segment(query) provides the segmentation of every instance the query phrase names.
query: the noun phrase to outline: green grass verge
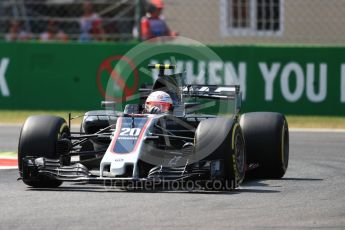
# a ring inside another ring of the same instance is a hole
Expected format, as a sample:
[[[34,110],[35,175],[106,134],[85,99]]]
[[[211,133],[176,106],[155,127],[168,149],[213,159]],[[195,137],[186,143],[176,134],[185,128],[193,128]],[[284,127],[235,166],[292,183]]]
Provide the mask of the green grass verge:
[[[293,116],[289,115],[291,116],[287,116],[289,127],[296,128],[318,128],[337,129],[345,129],[345,116],[343,117],[327,116]]]
[[[290,114],[287,118],[289,127],[294,128],[318,128],[339,129],[345,129],[345,117],[323,116],[290,116]],[[30,110],[22,111],[0,110],[0,123],[19,124],[23,124],[26,118],[32,115],[44,114],[48,114],[57,116],[61,116],[67,120],[68,118],[68,111],[28,111]],[[72,116],[83,115],[85,111],[72,111]],[[72,124],[78,125],[81,121],[81,117],[72,121]]]
[[[32,110],[34,111],[26,110],[0,110],[0,123],[13,124],[23,124],[25,121],[27,117],[34,115],[43,115],[43,114],[59,116],[65,118],[67,122],[68,118],[68,113],[70,112],[72,113],[72,117],[82,115],[86,112],[82,111],[46,111]],[[74,120],[73,119],[72,124],[80,124],[82,118],[78,118]]]
[[[17,153],[15,152],[0,152],[0,158],[3,157],[17,157]]]

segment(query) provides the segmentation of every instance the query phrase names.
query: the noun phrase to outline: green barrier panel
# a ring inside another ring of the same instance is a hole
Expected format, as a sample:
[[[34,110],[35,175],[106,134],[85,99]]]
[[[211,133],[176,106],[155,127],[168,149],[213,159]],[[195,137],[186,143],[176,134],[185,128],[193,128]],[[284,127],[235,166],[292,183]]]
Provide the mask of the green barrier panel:
[[[134,44],[83,44],[71,43],[65,44],[43,43],[0,43],[0,109],[92,110],[100,108],[100,103],[109,90],[108,80],[113,79],[119,86],[126,86],[125,92],[116,88],[112,89],[113,95],[108,95],[109,99],[120,100],[124,93],[128,96],[133,95],[140,84],[151,81],[151,77],[140,69],[149,63],[169,61],[173,57],[179,67],[187,70],[186,83],[195,82],[202,84],[232,84],[231,78],[236,78],[241,84],[244,99],[243,111],[275,111],[290,114],[313,115],[345,115],[345,47],[276,47],[254,46],[209,46],[221,58],[217,60],[198,60],[179,53],[156,54],[139,63],[132,57],[122,57],[136,45]],[[121,71],[111,72],[120,59],[126,67]],[[128,78],[120,79],[127,72]],[[180,50],[182,46],[175,46],[176,50]]]
[[[18,43],[0,43],[0,63],[4,73],[5,80],[7,84],[9,95],[4,94],[4,89],[0,93],[0,109],[79,109],[86,110],[100,107],[100,102],[102,98],[96,83],[97,72],[102,61],[115,53],[125,53],[131,46],[129,45],[113,46],[73,44],[40,44]]]
[[[222,54],[222,60],[232,60],[232,56],[236,57],[235,62],[241,62],[246,73],[244,76],[246,99],[244,105],[244,111],[251,111],[262,110],[275,111],[290,114],[313,115],[345,115],[345,49],[337,47],[250,47],[246,48],[240,48],[233,50],[234,56],[229,52],[227,56],[222,48],[215,48],[216,53]]]

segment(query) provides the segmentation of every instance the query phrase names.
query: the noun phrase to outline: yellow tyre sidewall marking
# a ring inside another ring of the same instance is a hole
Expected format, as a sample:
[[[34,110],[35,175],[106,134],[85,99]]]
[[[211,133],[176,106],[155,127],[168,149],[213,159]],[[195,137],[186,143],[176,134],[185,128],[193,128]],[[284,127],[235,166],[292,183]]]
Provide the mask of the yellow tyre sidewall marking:
[[[65,127],[69,128],[68,127],[66,123],[63,123],[62,126],[61,126],[57,137],[58,139],[59,140],[64,129]]]
[[[234,153],[233,155],[232,153],[232,162],[235,175],[235,179],[238,180],[240,179],[239,173],[237,168],[235,152]],[[239,125],[237,124],[239,123],[236,123],[233,129],[232,136],[232,151],[235,151],[235,137],[236,131]]]
[[[233,151],[235,147],[234,138],[235,140],[235,135],[237,127],[239,126],[238,123],[236,123],[233,129],[232,138],[232,149]]]
[[[282,165],[285,172],[286,168],[285,163],[284,152],[285,148],[284,147],[285,143],[284,139],[285,141],[285,128],[286,124],[285,121],[284,121],[282,129],[282,133],[281,138],[282,138],[281,143],[281,153]]]

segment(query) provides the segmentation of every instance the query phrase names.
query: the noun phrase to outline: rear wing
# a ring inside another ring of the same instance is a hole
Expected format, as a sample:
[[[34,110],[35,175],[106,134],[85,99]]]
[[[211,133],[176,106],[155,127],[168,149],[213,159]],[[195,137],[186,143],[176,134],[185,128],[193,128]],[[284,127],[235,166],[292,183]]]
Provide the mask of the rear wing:
[[[240,90],[240,86],[238,85],[216,86],[218,85],[189,85],[184,87],[183,88],[183,96],[186,98],[192,98],[190,97],[199,98],[203,98],[205,99],[226,101],[228,100],[235,101],[235,106],[236,113],[239,113],[241,109],[242,103],[242,94]]]
[[[187,97],[195,97],[211,99],[217,99],[221,100],[225,99],[226,100],[237,99],[237,97],[241,94],[239,85],[218,86],[216,85],[189,85],[183,87],[183,95]]]

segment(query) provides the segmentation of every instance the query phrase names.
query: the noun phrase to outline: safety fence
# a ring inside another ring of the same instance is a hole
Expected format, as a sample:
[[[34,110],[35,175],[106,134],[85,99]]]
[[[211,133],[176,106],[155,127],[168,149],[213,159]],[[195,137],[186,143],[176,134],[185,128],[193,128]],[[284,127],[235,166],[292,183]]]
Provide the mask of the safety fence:
[[[143,19],[150,18],[151,32],[158,35],[167,32],[165,25],[170,28],[169,31],[209,44],[256,44],[260,43],[271,44],[308,44],[343,45],[345,41],[345,29],[344,24],[345,0],[192,0],[91,0],[87,1],[81,0],[0,0],[0,38],[10,41],[19,40],[58,40],[62,41],[77,40],[82,42],[99,41],[105,42],[114,41],[126,41],[139,40]]]

